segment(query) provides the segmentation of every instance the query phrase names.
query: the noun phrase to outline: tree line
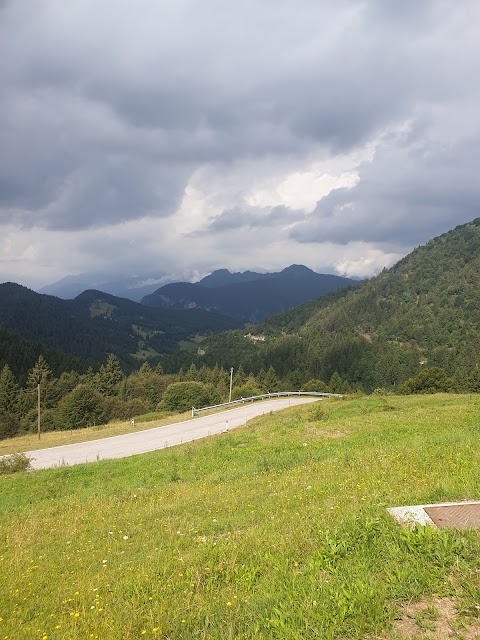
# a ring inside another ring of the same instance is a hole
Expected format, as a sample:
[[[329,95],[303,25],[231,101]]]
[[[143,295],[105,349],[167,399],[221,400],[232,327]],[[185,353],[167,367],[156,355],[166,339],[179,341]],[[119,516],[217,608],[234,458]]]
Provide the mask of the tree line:
[[[40,355],[35,364],[29,371],[24,384],[20,383],[8,364],[4,365],[0,373],[0,439],[24,433],[35,432],[37,428],[37,395],[40,391],[41,421],[41,431],[74,429],[103,424],[113,420],[125,420],[158,412],[171,412],[187,410],[193,406],[200,407],[228,401],[230,392],[230,370],[217,365],[211,367],[191,365],[187,370],[180,369],[176,374],[166,374],[160,364],[153,368],[147,363],[143,363],[139,369],[128,375],[123,372],[119,359],[112,353],[96,372],[91,368],[82,374],[74,370],[55,376],[45,357]],[[327,383],[320,380],[308,379],[298,371],[293,371],[287,376],[279,377],[273,367],[260,370],[256,375],[247,372],[240,366],[234,373],[232,379],[232,400],[282,390],[299,390],[341,393],[351,391],[352,387],[336,372]]]
[[[144,362],[139,369],[128,375],[123,372],[119,359],[112,353],[96,372],[91,369],[82,374],[74,370],[55,376],[44,356],[40,355],[27,376],[25,385],[21,386],[7,363],[0,372],[0,439],[37,431],[37,398],[40,390],[41,431],[74,429],[103,424],[115,420],[156,417],[161,413],[184,411],[194,406],[198,408],[224,402],[229,399],[231,379],[233,400],[279,391],[303,391],[347,394],[365,392],[361,384],[351,384],[335,370],[327,381],[309,377],[307,372],[297,369],[281,377],[272,366],[255,374],[245,371],[241,365],[231,374],[229,369],[216,365],[212,367],[191,365],[187,370],[180,369],[176,374],[166,374],[160,364],[154,368]],[[396,390],[401,393],[426,393],[463,391],[480,392],[480,369],[476,369],[473,375],[459,380],[448,376],[441,367],[428,367],[404,381]],[[391,388],[375,388],[374,393],[382,395],[390,392]]]

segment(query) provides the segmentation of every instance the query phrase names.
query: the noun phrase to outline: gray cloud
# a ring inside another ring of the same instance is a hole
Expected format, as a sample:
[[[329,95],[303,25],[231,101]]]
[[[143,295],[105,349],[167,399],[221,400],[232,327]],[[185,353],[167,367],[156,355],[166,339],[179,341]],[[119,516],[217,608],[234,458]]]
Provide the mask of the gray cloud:
[[[269,234],[249,238],[252,259],[258,260],[256,241],[271,242],[272,252],[280,246],[300,263],[306,244],[334,243],[343,249],[360,240],[373,248],[394,244],[402,251],[476,215],[480,87],[472,80],[478,76],[479,47],[476,26],[480,18],[480,5],[474,0],[452,3],[445,0],[324,1],[308,0],[300,6],[292,0],[232,3],[216,0],[197,3],[190,0],[141,0],[137,3],[84,0],[43,0],[39,2],[0,0],[0,83],[0,223],[9,239],[3,250],[12,252],[16,242],[24,248],[25,262],[33,270],[42,252],[28,235],[30,229],[46,230],[45,241],[59,231],[82,233],[78,249],[95,243],[102,237],[116,238],[111,264],[128,239],[113,228],[135,222],[145,264],[161,255],[165,268],[196,269],[193,261],[228,266],[233,250],[224,251],[225,233],[232,229],[269,229]],[[252,205],[252,195],[258,188],[260,165],[265,182],[272,185],[281,166],[284,178],[321,162],[326,173],[350,153],[364,159],[338,170],[358,173],[358,183],[350,189],[334,189],[310,212],[291,201]],[[211,234],[207,260],[196,250],[184,251],[187,240]],[[188,211],[180,208],[194,181],[202,189],[197,203],[192,195]],[[158,243],[149,237],[158,220]],[[210,203],[221,183],[222,198]],[[365,161],[369,149],[375,149],[373,160]],[[72,247],[81,236],[71,236]],[[199,174],[216,178],[210,183]]]
[[[282,225],[289,225],[304,218],[304,212],[290,209],[284,206],[277,206],[272,208],[246,207],[237,207],[224,211],[211,222],[206,229],[202,231],[200,235],[211,233],[229,231],[241,228],[248,228],[253,229],[263,227],[267,228]]]
[[[478,203],[480,199],[480,184],[476,178],[478,164],[480,160],[480,136],[445,145],[431,144],[414,144],[404,147],[400,145],[393,146],[387,142],[380,147],[372,163],[365,163],[360,171],[360,179],[356,186],[350,189],[336,189],[320,201],[312,215],[297,224],[292,230],[291,237],[301,242],[330,242],[346,244],[354,240],[373,243],[395,242],[401,246],[414,246],[425,242],[432,237],[457,225],[469,221],[478,215]]]

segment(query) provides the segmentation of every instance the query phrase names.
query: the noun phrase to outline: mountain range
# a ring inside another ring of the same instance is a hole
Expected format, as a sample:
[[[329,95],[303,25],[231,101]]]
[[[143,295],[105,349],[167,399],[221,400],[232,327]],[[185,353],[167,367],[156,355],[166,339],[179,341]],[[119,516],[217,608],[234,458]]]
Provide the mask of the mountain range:
[[[393,388],[426,367],[439,366],[457,380],[478,378],[478,391],[480,383],[480,217],[431,240],[376,277],[349,287],[335,290],[271,317],[259,324],[240,329],[244,322],[199,309],[162,309],[140,304],[97,291],[86,291],[71,301],[38,294],[11,282],[0,286],[0,328],[14,331],[24,339],[97,363],[105,360],[106,353],[115,353],[127,369],[149,356],[168,364],[170,372],[191,364],[240,368],[255,373],[272,366],[279,376],[291,375],[293,381],[312,377],[327,381],[335,372],[352,385],[359,384],[368,391],[377,387]],[[172,304],[197,304],[196,299],[178,300],[175,296],[189,285],[186,293],[207,296],[231,289],[237,293],[254,286],[259,302],[263,285],[277,282],[276,274],[232,274],[224,269],[207,277],[202,284],[179,283],[160,288],[161,296],[170,291]],[[291,266],[278,275],[294,284],[296,276],[307,268]],[[221,311],[234,313],[237,301],[234,295],[225,299],[233,305]],[[248,312],[258,314],[261,306],[250,306]],[[6,360],[0,349],[0,365]]]
[[[140,303],[144,297],[156,291],[162,286],[172,283],[178,283],[178,279],[160,272],[151,271],[151,272],[134,275],[117,275],[113,278],[111,273],[89,272],[76,275],[69,275],[39,289],[37,292],[66,299],[73,299],[86,290],[100,290],[115,296],[129,299]],[[278,275],[274,273],[261,273],[250,271],[232,273],[226,269],[219,269],[200,279],[198,285],[206,287],[218,287],[235,283],[251,281]]]
[[[324,380],[336,372],[353,384],[360,383],[367,389],[394,386],[426,366],[438,366],[457,378],[480,374],[480,217],[431,240],[376,277],[347,290],[339,290],[273,317],[254,329],[254,336],[234,331],[211,338],[203,344],[197,363],[241,366],[254,372],[272,365],[280,376],[296,370]]]
[[[75,358],[75,368],[84,370],[89,364],[96,367],[105,360],[109,353],[116,354],[126,372],[138,367],[138,362],[147,359],[153,362],[167,355],[180,354],[171,362],[171,367],[190,358],[189,353],[195,353],[199,343],[205,336],[242,326],[245,320],[259,315],[263,318],[279,309],[291,306],[298,300],[303,300],[351,281],[333,276],[322,276],[304,267],[291,266],[279,274],[254,272],[232,273],[225,269],[215,271],[196,284],[180,283],[170,285],[172,301],[166,309],[142,304],[97,290],[86,290],[70,300],[35,292],[15,283],[0,284],[0,329],[16,332],[22,341],[17,348],[17,355],[13,364],[8,346],[8,335],[0,344],[0,366],[7,361],[20,377],[24,369],[22,362],[32,366],[32,358],[42,347],[50,350],[49,357],[58,370],[73,363],[65,354]],[[173,302],[175,293],[185,288],[193,290],[192,296]],[[204,299],[198,298],[191,299],[198,290],[204,294]]]
[[[142,304],[152,307],[177,310],[197,308],[232,317],[244,322],[260,322],[275,314],[296,306],[312,298],[316,298],[336,289],[359,283],[351,279],[333,275],[319,274],[304,266],[292,265],[278,273],[270,273],[262,274],[253,272],[231,273],[227,269],[217,271],[196,283],[173,283],[165,285],[142,299]]]

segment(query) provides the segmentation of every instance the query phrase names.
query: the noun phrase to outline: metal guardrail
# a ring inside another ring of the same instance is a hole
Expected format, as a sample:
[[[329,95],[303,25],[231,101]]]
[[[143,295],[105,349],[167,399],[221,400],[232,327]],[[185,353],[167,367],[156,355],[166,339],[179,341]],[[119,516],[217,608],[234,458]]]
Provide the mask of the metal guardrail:
[[[269,398],[274,398],[279,397],[296,395],[297,396],[307,396],[330,397],[343,397],[343,394],[340,394],[317,392],[285,391],[287,392],[277,392],[253,396],[215,405],[199,408],[192,407],[192,418],[198,413],[239,404],[247,402],[252,402]]]

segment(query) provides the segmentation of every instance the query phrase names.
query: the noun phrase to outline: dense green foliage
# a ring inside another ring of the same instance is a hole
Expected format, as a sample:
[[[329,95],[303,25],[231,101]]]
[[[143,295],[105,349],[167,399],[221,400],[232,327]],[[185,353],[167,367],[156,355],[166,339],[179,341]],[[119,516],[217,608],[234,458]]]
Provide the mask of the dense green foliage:
[[[193,381],[185,381],[171,384],[167,389],[160,404],[161,407],[167,410],[181,412],[194,407],[203,407],[208,406],[214,403],[216,399],[215,389],[213,387],[201,382]]]
[[[58,406],[58,423],[60,428],[69,429],[74,429],[99,424],[106,422],[108,418],[101,394],[89,384],[79,384],[61,400]]]
[[[26,380],[27,373],[30,371],[41,355],[45,358],[54,374],[59,376],[62,372],[73,370],[84,373],[93,364],[82,358],[73,356],[63,352],[48,348],[40,344],[23,339],[16,333],[10,330],[5,330],[0,328],[0,368],[7,364],[18,380],[23,384]]]
[[[458,388],[453,378],[448,378],[443,369],[437,367],[425,368],[415,376],[405,381],[400,388],[400,392],[405,394],[424,393],[437,393],[454,391]]]
[[[58,377],[53,375],[46,361],[41,354],[37,361],[28,373],[26,386],[21,387],[8,365],[4,366],[0,374],[0,438],[10,437],[20,433],[35,431],[37,427],[37,384],[40,390],[41,430],[76,429],[86,426],[101,424],[113,419],[129,419],[133,416],[155,410],[168,386],[175,380],[172,375],[165,375],[159,366],[154,370],[146,363],[137,371],[126,377],[116,356],[110,353],[106,362],[97,373],[90,369],[84,375],[74,371],[64,372]]]

